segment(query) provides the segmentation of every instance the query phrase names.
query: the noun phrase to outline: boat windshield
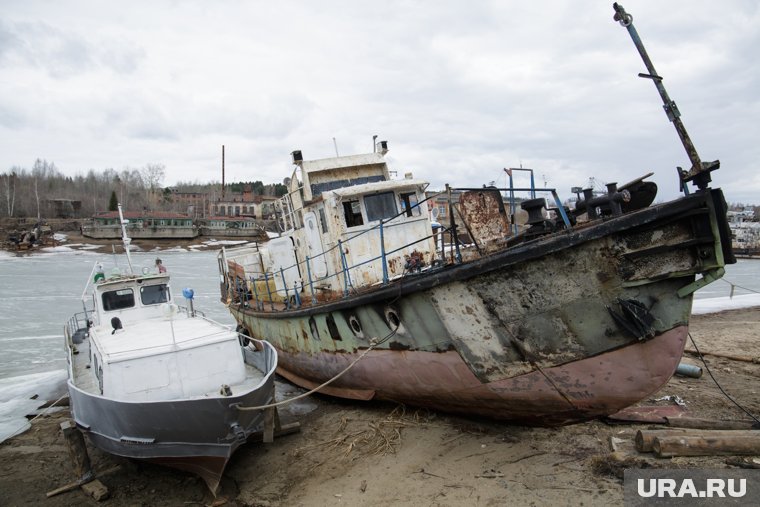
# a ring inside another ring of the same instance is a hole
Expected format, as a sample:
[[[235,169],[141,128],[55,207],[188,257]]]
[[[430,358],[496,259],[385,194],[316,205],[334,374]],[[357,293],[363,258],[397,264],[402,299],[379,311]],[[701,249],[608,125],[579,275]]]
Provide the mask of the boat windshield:
[[[129,289],[122,289],[104,292],[102,295],[103,310],[110,311],[134,307],[135,303],[133,290],[128,288]]]
[[[157,285],[151,285],[140,287],[140,297],[143,305],[153,305],[168,302],[169,298],[169,287],[165,284],[161,284]]]
[[[393,191],[364,196],[364,201],[368,222],[372,222],[393,217],[398,213],[396,205],[395,195]]]

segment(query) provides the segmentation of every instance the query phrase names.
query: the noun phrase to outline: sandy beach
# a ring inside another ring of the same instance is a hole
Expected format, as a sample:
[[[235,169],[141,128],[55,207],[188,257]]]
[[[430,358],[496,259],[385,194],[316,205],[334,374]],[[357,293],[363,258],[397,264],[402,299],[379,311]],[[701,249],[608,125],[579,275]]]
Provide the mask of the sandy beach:
[[[277,438],[273,444],[250,443],[240,449],[231,460],[216,499],[209,493],[201,480],[182,472],[110,456],[90,447],[90,455],[95,471],[119,468],[98,478],[110,491],[109,505],[172,505],[303,506],[364,505],[446,506],[451,505],[622,505],[622,471],[628,467],[689,468],[728,468],[726,457],[660,459],[636,452],[632,444],[636,431],[654,426],[597,420],[559,428],[533,428],[459,417],[385,403],[352,403],[321,396],[312,396],[316,409],[300,417],[281,411],[283,422],[299,421],[302,431]],[[9,506],[36,505],[58,506],[99,504],[79,489],[50,498],[44,494],[76,479],[59,426],[69,415],[67,410],[35,419],[30,430],[0,445],[0,504]],[[760,357],[760,307],[693,316],[691,334],[702,352]],[[745,420],[749,418],[722,394],[706,371],[700,379],[675,376],[659,393],[639,405],[669,406],[673,401],[655,399],[675,395],[684,400],[688,416],[724,420]],[[726,392],[753,414],[760,413],[759,390],[760,364],[706,355],[710,370]],[[685,354],[684,362],[702,365],[694,355]],[[611,450],[612,438],[618,451]]]

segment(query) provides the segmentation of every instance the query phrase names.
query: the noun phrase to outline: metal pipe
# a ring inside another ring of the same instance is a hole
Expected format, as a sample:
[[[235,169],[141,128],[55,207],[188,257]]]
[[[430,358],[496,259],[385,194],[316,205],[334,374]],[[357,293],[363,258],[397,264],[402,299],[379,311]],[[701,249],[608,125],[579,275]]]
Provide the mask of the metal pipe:
[[[343,269],[344,287],[344,297],[347,297],[349,293],[348,288],[350,280],[350,274],[348,270],[347,261],[345,257],[345,253],[342,247],[342,241],[338,239],[338,246],[340,251],[342,268]]]
[[[317,301],[312,279],[310,265],[310,258],[307,254],[306,259],[307,274],[309,282],[311,296],[312,300],[311,303],[313,307],[317,302]]]
[[[388,285],[388,272],[386,260],[386,256],[384,240],[384,222],[381,218],[379,228],[380,239],[381,253],[382,271],[383,281],[383,285]]]
[[[685,376],[693,378],[700,378],[702,375],[702,369],[701,367],[685,363],[680,363],[677,368],[675,373],[678,375]]]
[[[252,277],[250,277],[253,288],[254,296],[256,303],[256,308],[261,311],[262,310],[262,306],[260,300],[259,302],[258,292],[256,286],[256,280]]]
[[[284,276],[284,270],[281,266],[280,270],[285,294],[286,309],[290,309],[290,302],[287,284],[286,280]]]
[[[275,310],[271,291],[268,281],[268,273],[264,271],[265,279],[265,283],[270,302],[270,306],[272,311],[274,311]]]

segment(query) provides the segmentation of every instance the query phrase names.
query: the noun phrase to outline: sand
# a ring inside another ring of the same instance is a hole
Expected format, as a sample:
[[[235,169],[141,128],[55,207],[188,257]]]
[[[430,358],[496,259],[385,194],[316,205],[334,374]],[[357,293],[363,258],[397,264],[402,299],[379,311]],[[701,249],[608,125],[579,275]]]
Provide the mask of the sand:
[[[302,432],[277,438],[273,444],[250,443],[239,449],[229,464],[216,499],[208,491],[202,481],[190,474],[110,456],[90,447],[90,457],[97,471],[119,464],[121,468],[99,478],[111,491],[107,505],[146,505],[324,506],[347,505],[387,506],[614,505],[623,504],[622,471],[624,467],[695,468],[728,468],[726,457],[658,459],[632,449],[635,431],[653,426],[649,424],[618,424],[600,420],[558,428],[533,428],[459,417],[385,403],[348,402],[314,395],[315,411],[296,417],[283,413],[284,422],[299,420]],[[0,505],[94,505],[98,503],[78,489],[46,500],[45,493],[76,479],[58,425],[70,415],[65,411],[36,419],[29,431],[0,445]],[[702,352],[760,357],[760,307],[693,316],[691,334]],[[661,391],[641,405],[669,406],[674,402],[652,399],[672,395],[684,399],[688,416],[743,421],[748,417],[724,396],[706,372],[700,379],[674,377]],[[753,414],[760,414],[760,364],[706,355],[712,373],[727,393]],[[701,364],[694,356],[685,355],[684,362]],[[611,438],[615,439],[619,451],[612,453]]]

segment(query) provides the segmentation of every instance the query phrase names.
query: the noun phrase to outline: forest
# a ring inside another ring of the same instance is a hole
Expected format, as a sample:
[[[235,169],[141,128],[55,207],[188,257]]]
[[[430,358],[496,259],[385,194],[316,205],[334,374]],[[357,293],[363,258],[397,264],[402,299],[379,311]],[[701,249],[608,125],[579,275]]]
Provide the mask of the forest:
[[[37,159],[31,170],[15,166],[0,174],[0,218],[6,217],[25,218],[29,217],[53,218],[56,208],[51,202],[65,200],[74,203],[71,218],[85,218],[113,207],[113,196],[127,210],[173,211],[184,212],[186,204],[177,203],[171,198],[174,192],[206,193],[210,198],[221,193],[221,182],[199,183],[180,182],[170,188],[162,186],[165,175],[165,166],[161,164],[148,164],[140,168],[126,168],[120,171],[109,169],[100,171],[90,170],[72,177],[62,174],[53,162]],[[287,192],[283,184],[265,184],[260,181],[248,182],[237,182],[226,184],[226,192],[241,192],[246,185],[251,185],[254,195],[265,195],[280,196]]]

